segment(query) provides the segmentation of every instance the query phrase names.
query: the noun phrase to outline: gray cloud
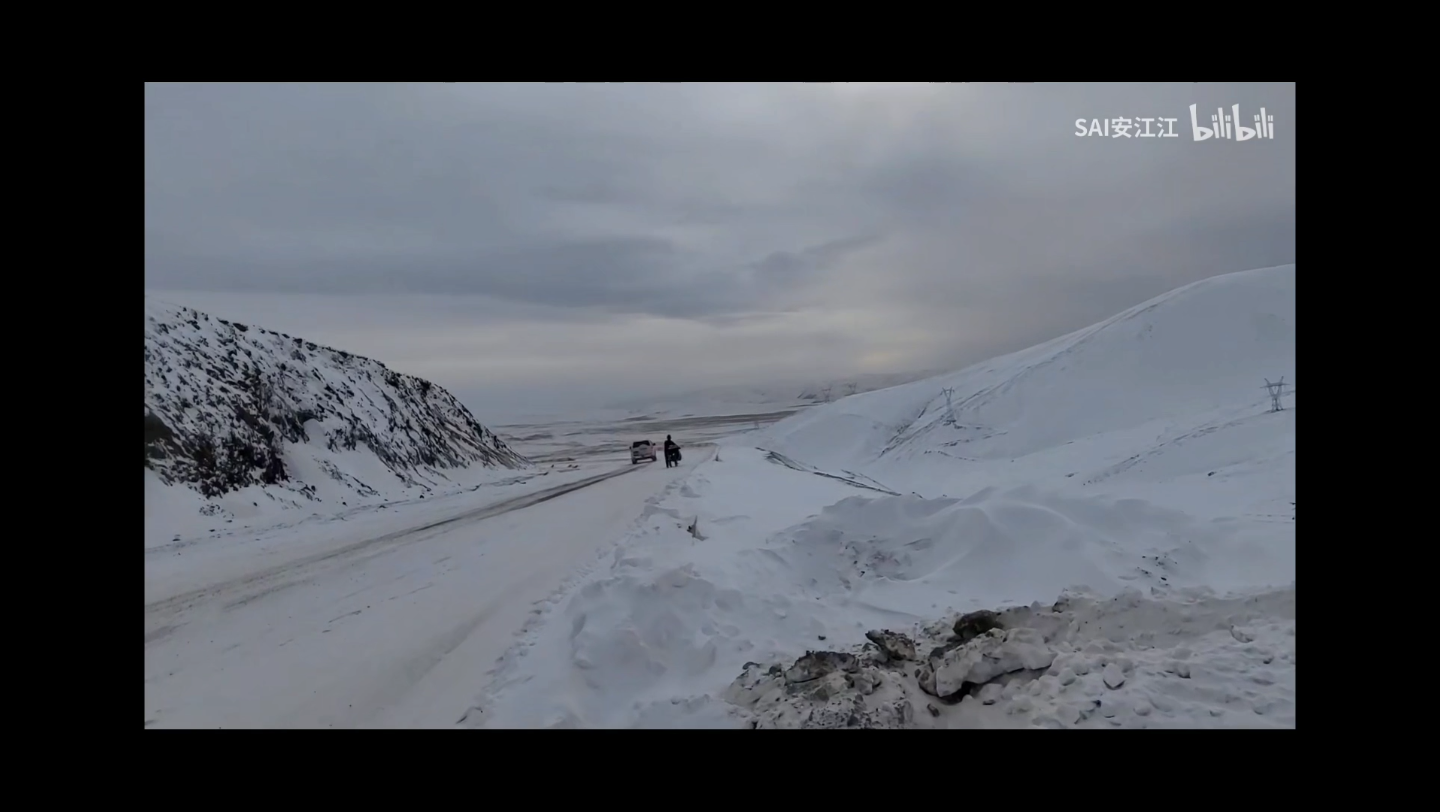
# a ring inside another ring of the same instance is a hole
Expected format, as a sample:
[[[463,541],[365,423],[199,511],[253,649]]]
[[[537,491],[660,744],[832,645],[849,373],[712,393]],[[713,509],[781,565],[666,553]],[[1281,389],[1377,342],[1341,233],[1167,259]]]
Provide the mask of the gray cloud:
[[[754,84],[151,83],[146,87],[146,285],[175,297],[287,314],[275,301],[307,302],[334,318],[296,318],[297,326],[350,338],[346,325],[389,309],[414,319],[374,353],[406,356],[404,342],[437,324],[494,341],[496,325],[545,325],[583,343],[627,335],[606,354],[589,359],[563,342],[530,362],[547,375],[634,391],[629,368],[681,362],[670,336],[683,331],[696,383],[745,372],[763,335],[811,348],[797,368],[846,370],[884,364],[946,367],[998,349],[1014,349],[1087,324],[1167,289],[1205,276],[1294,260],[1294,83]],[[1275,141],[1192,141],[1189,104],[1203,111],[1238,103],[1246,119],[1264,105],[1275,120]],[[1076,137],[1075,120],[1119,117],[1177,117],[1180,139]],[[453,376],[536,386],[517,370],[476,362]]]

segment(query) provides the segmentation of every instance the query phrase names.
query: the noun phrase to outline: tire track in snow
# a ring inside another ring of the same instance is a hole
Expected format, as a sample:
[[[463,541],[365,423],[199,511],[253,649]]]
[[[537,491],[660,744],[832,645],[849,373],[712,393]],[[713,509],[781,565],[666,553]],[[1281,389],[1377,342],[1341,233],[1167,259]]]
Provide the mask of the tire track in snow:
[[[348,544],[176,595],[146,605],[147,627],[154,626],[146,635],[147,645],[168,635],[176,626],[161,621],[205,603],[228,597],[223,609],[228,610],[242,606],[258,598],[302,583],[320,569],[347,565],[452,531],[457,525],[473,523],[543,503],[587,487],[639,470],[640,466],[626,466],[610,472],[509,499],[415,527]]]
[[[758,447],[756,449],[766,453],[766,460],[794,470],[832,479],[854,487],[879,492],[893,496],[903,495],[887,488],[877,481],[869,477],[863,477],[874,484],[866,484],[857,480],[861,476],[845,470],[849,477],[842,476],[823,471],[798,462],[777,452]]]

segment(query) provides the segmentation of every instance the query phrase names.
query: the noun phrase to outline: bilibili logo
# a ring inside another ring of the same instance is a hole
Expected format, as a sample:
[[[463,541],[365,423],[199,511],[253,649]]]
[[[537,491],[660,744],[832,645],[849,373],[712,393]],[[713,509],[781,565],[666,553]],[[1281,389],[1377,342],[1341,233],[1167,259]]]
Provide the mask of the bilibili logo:
[[[1191,104],[1189,108],[1192,127],[1193,140],[1198,142],[1213,138],[1240,141],[1246,141],[1254,139],[1274,139],[1274,116],[1261,107],[1251,120],[1253,126],[1241,125],[1242,117],[1240,105],[1232,105],[1229,111],[1223,108],[1216,108],[1216,113],[1210,116],[1211,127],[1200,126],[1198,104]]]

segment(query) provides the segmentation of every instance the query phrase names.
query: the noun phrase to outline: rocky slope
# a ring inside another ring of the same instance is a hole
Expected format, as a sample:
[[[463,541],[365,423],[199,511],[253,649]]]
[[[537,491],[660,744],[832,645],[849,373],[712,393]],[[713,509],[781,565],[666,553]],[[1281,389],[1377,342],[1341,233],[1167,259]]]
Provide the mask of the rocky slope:
[[[363,498],[396,484],[432,488],[463,468],[525,468],[531,465],[473,417],[448,391],[426,380],[392,371],[379,362],[298,338],[146,298],[145,383],[146,466],[166,485],[185,486],[210,499],[252,486],[285,490],[315,500],[316,484],[328,479]]]

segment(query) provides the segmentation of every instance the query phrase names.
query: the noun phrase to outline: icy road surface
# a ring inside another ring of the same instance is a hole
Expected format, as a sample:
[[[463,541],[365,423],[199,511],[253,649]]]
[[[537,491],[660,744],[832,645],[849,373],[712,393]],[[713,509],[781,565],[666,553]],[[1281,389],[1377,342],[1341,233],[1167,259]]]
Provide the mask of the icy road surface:
[[[677,470],[654,464],[630,466],[501,500],[489,493],[480,504],[458,504],[442,515],[424,505],[294,531],[278,545],[232,538],[182,550],[153,550],[146,553],[145,727],[307,728],[312,727],[449,727],[463,717],[500,655],[513,643],[536,603],[550,596],[569,576],[591,564],[643,514],[646,500],[714,452],[698,448]]]

